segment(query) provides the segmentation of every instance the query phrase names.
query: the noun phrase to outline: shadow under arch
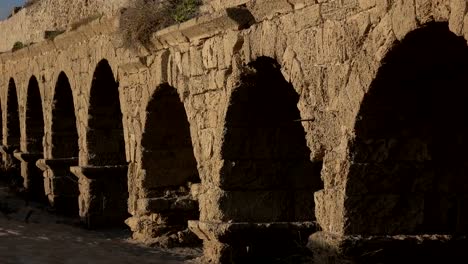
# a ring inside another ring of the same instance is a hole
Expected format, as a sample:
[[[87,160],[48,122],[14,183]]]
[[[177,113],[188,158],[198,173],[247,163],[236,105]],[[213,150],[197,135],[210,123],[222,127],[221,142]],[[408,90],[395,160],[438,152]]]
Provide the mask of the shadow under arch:
[[[5,144],[8,148],[12,148],[17,149],[20,145],[20,139],[21,135],[20,130],[19,111],[18,104],[17,88],[15,82],[12,77],[9,81],[7,96],[7,105],[6,109],[7,113],[6,132],[6,140]]]
[[[198,174],[197,165],[193,151],[192,140],[190,133],[190,126],[184,106],[180,99],[176,89],[166,84],[162,84],[156,91],[152,97],[147,107],[147,111],[148,115],[142,139],[143,154],[142,159],[142,166],[146,171],[148,177],[145,182],[145,186],[148,190],[164,188],[178,188],[185,185],[189,182],[194,183],[199,183],[200,179]]]
[[[21,161],[21,174],[24,179],[24,186],[31,198],[41,201],[45,201],[44,178],[36,163],[39,159],[43,158],[44,120],[42,102],[39,84],[36,77],[33,75],[29,80],[26,95],[25,129],[25,137],[22,141],[21,148],[22,152],[16,153],[13,155]]]
[[[79,210],[82,221],[89,228],[96,228],[123,227],[125,219],[129,216],[127,203],[128,199],[128,166],[126,160],[122,110],[121,112],[118,84],[115,80],[112,70],[107,60],[103,59],[97,65],[93,75],[90,93],[90,100],[88,112],[88,127],[86,133],[86,156],[80,154],[79,166],[71,168],[72,173],[78,177],[80,190],[79,201]]]
[[[17,88],[14,79],[10,77],[8,84],[6,106],[6,119],[3,137],[3,144],[1,149],[5,173],[5,180],[16,187],[22,187],[24,184],[24,180],[20,173],[20,162],[14,157],[14,153],[20,149],[20,142],[21,138],[19,114]]]
[[[93,80],[91,85],[90,100],[90,106],[88,114],[88,125],[89,129],[87,133],[87,143],[89,156],[88,164],[98,166],[107,165],[117,165],[126,164],[124,135],[123,134],[122,111],[121,111],[119,95],[118,84],[115,80],[112,70],[107,60],[101,60],[97,65],[93,76]]]
[[[151,207],[147,215],[154,214],[167,219],[162,225],[151,222],[143,222],[137,226],[132,226],[132,230],[137,233],[141,233],[145,237],[158,237],[159,246],[191,245],[200,243],[188,230],[187,220],[199,220],[199,209],[197,197],[189,195],[193,184],[200,184],[200,179],[197,167],[197,162],[194,155],[190,126],[184,105],[180,99],[178,92],[175,88],[166,83],[159,86],[154,93],[147,107],[147,118],[141,144],[143,151],[141,168],[145,171],[142,184],[146,194],[145,200],[150,204],[152,200],[164,199],[170,203],[170,208],[177,208],[169,211],[165,208]],[[184,203],[184,208],[178,208],[177,204]],[[176,233],[178,238],[174,239]]]
[[[241,76],[239,86],[233,91],[226,115],[224,140],[222,146],[222,156],[225,164],[221,176],[221,189],[230,192],[233,201],[223,203],[226,219],[234,222],[269,223],[273,222],[306,223],[292,232],[288,227],[284,230],[261,231],[253,229],[243,241],[249,249],[245,254],[247,258],[254,256],[267,256],[288,254],[290,247],[306,244],[305,239],[316,229],[312,223],[315,219],[314,192],[324,188],[320,176],[323,161],[311,161],[299,110],[297,106],[299,96],[292,85],[286,81],[281,72],[280,66],[273,58],[261,57],[250,63]]]
[[[52,143],[51,154],[52,158],[77,158],[79,150],[78,143],[78,136],[74,103],[72,89],[67,76],[64,72],[60,72],[56,82],[53,99],[52,112],[52,132],[51,139]]]
[[[468,145],[468,48],[465,39],[450,32],[447,23],[431,23],[410,33],[387,54],[368,93],[364,97],[355,126],[356,138],[350,150],[352,161],[347,185],[349,232],[366,235],[468,234],[468,202],[466,194],[468,190],[468,156],[466,151]]]
[[[43,149],[44,123],[42,101],[38,82],[35,76],[32,76],[29,81],[27,90],[26,109],[26,123],[25,121],[26,129],[26,145],[25,147],[27,152],[32,153],[42,153]]]

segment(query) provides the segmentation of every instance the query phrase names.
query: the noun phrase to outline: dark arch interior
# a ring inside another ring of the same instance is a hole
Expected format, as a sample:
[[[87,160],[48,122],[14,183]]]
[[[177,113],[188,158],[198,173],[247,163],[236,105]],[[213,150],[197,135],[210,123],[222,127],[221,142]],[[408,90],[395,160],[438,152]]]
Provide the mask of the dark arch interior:
[[[44,134],[44,125],[42,105],[41,96],[37,79],[33,76],[29,82],[27,94],[26,123],[26,148],[28,152],[33,153],[43,153],[43,147],[42,142]]]
[[[197,168],[197,164],[194,156],[189,123],[184,106],[180,99],[176,89],[166,84],[162,84],[155,93],[147,108],[148,116],[142,141],[142,145],[144,152],[142,162],[147,174],[147,178],[144,184],[149,191],[164,188],[178,188],[185,185],[189,182],[196,183],[200,182]]]
[[[69,81],[65,73],[61,72],[58,78],[55,89],[52,112],[52,154],[53,158],[64,158],[77,157],[79,152],[78,141],[78,137],[75,112],[72,91]]]
[[[238,208],[241,214],[232,215],[233,221],[271,222],[278,221],[309,221],[315,219],[314,208],[314,192],[323,188],[320,176],[321,162],[315,163],[310,162],[310,151],[306,143],[305,132],[300,121],[300,113],[297,107],[299,97],[292,85],[285,80],[276,61],[264,56],[249,64],[248,70],[241,76],[239,87],[234,90],[226,118],[226,126],[224,142],[222,148],[222,155],[227,165],[221,179],[222,188],[228,190],[246,190],[250,193],[242,208]],[[247,209],[255,204],[253,208]]]
[[[3,145],[3,132],[4,134],[3,127],[3,110],[1,106],[0,107],[0,127],[1,125],[0,130],[0,139]]]
[[[89,113],[89,123],[88,121],[89,130],[87,136],[88,149],[90,153],[88,164],[93,165],[112,165],[125,164],[125,146],[123,134],[122,114],[120,106],[118,84],[114,79],[111,67],[105,59],[98,63],[94,73],[91,90],[90,106]]]
[[[363,101],[355,127],[356,139],[351,152],[353,156],[352,175],[350,186],[359,188],[371,201],[376,210],[364,209],[373,212],[371,224],[363,218],[369,216],[369,212],[356,211],[355,222],[360,222],[361,233],[383,234],[420,233],[467,233],[468,229],[468,157],[467,153],[468,145],[468,49],[465,40],[451,33],[446,23],[433,23],[406,35],[408,36],[390,51]],[[359,221],[357,214],[362,213]]]
[[[10,79],[8,88],[7,103],[7,133],[6,131],[7,139],[7,145],[10,147],[19,148],[20,142],[20,125],[19,121],[18,102],[17,92],[15,83],[13,79]]]

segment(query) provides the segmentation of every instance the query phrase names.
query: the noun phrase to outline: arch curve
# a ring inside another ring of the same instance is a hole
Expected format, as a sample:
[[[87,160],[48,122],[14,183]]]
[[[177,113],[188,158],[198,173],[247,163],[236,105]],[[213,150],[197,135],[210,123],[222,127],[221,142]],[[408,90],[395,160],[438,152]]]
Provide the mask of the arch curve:
[[[26,107],[25,133],[26,135],[25,150],[30,153],[43,153],[44,123],[43,111],[41,95],[38,82],[35,76],[32,76],[29,81],[27,90]]]
[[[222,148],[222,158],[226,161],[221,178],[221,188],[225,190],[245,190],[250,198],[241,203],[252,205],[227,211],[233,213],[227,217],[234,221],[267,222],[310,221],[315,219],[314,206],[314,192],[323,188],[320,177],[321,161],[311,162],[309,149],[306,142],[304,129],[300,121],[301,117],[297,105],[299,96],[292,85],[286,81],[281,72],[280,67],[276,61],[267,57],[260,57],[255,61],[250,63],[240,78],[240,84],[232,93],[225,120],[225,133]]]
[[[9,81],[7,93],[7,105],[6,110],[7,114],[6,131],[6,144],[10,148],[19,148],[20,144],[20,136],[21,138],[20,128],[19,111],[18,102],[17,87],[13,78],[12,77]]]
[[[141,145],[143,149],[142,162],[142,167],[151,178],[147,180],[146,184],[151,190],[151,186],[175,188],[185,185],[189,182],[195,183],[200,181],[197,168],[197,163],[194,157],[190,127],[184,105],[180,100],[177,90],[173,87],[167,84],[161,84],[153,95],[147,107],[147,117]]]
[[[119,86],[115,79],[111,68],[107,60],[103,59],[97,65],[93,77],[90,94],[90,103],[88,113],[88,121],[87,144],[89,155],[87,163],[90,165],[117,165],[126,163],[125,150],[125,145],[123,133],[122,113],[120,105]]]
[[[51,154],[53,158],[63,158],[78,157],[78,153],[79,149],[78,144],[78,136],[75,111],[72,89],[67,76],[62,70],[58,76],[55,86],[52,109],[52,145]]]
[[[405,38],[388,53],[362,102],[355,125],[355,139],[349,150],[352,162],[349,170],[346,190],[348,197],[348,206],[357,206],[348,212],[349,231],[368,235],[397,234],[451,234],[468,232],[465,199],[464,193],[468,190],[468,180],[464,174],[468,169],[465,161],[467,157],[464,153],[468,143],[468,108],[466,104],[468,93],[466,86],[468,82],[468,49],[465,38],[458,37],[449,30],[447,23],[431,23],[407,34]],[[363,219],[373,217],[372,225]]]

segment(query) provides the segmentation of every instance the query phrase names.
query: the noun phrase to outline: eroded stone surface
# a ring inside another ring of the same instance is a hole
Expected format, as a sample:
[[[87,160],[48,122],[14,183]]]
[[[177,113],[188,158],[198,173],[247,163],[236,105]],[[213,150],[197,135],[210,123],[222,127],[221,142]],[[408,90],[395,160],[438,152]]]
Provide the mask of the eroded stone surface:
[[[15,52],[0,54],[2,121],[2,132],[5,162],[9,160],[14,150],[28,142],[35,142],[27,132],[28,86],[33,75],[38,81],[44,119],[43,151],[45,159],[79,157],[79,167],[128,165],[128,173],[118,179],[127,182],[128,196],[127,211],[132,215],[127,221],[137,239],[156,244],[176,244],[185,241],[188,219],[214,224],[213,234],[196,233],[204,240],[205,258],[224,263],[233,252],[241,254],[244,246],[231,239],[214,236],[227,223],[250,223],[254,231],[271,222],[316,222],[322,230],[334,236],[357,235],[409,235],[424,232],[432,234],[458,232],[466,235],[466,210],[454,209],[468,206],[465,181],[457,179],[465,165],[434,166],[430,158],[441,153],[455,153],[454,148],[432,150],[425,134],[435,130],[426,129],[413,138],[399,135],[415,132],[395,121],[394,125],[373,135],[373,120],[414,120],[410,124],[419,124],[407,114],[418,113],[401,99],[413,98],[416,103],[434,85],[431,101],[436,109],[438,100],[455,114],[429,117],[426,125],[442,121],[448,132],[439,132],[463,146],[462,128],[455,125],[464,118],[464,93],[452,98],[441,87],[458,87],[466,81],[461,73],[466,65],[463,59],[466,40],[456,36],[468,36],[466,2],[453,0],[347,1],[205,1],[206,15],[155,33],[153,50],[136,52],[123,49],[117,33],[118,16],[105,17],[59,36],[53,41],[41,42]],[[94,186],[96,178],[82,173],[80,180],[82,211],[85,215],[95,198],[102,202],[109,190],[106,179]],[[388,56],[409,39],[422,39],[409,46],[416,52],[431,48],[427,54],[416,57],[396,55],[410,60],[391,70],[385,86],[375,82],[389,63]],[[383,96],[368,112],[362,110],[375,87],[380,90],[399,91],[398,87],[417,88],[420,93]],[[108,63],[108,77],[98,87],[112,87],[115,100],[106,101],[112,93],[95,96],[96,67],[104,61]],[[51,190],[58,185],[47,169],[49,186],[45,193],[54,198],[61,195]],[[417,32],[423,32],[435,37],[434,46],[427,45]],[[433,168],[455,168],[439,173],[449,177],[432,178]],[[165,87],[169,91],[159,98],[157,92]],[[320,243],[334,245],[332,240],[322,239]],[[398,106],[409,111],[392,111]],[[389,136],[393,128],[403,128]],[[440,188],[430,188],[438,180]],[[14,17],[4,23],[16,23]],[[275,241],[275,230],[269,238]],[[422,85],[428,77],[432,82]]]

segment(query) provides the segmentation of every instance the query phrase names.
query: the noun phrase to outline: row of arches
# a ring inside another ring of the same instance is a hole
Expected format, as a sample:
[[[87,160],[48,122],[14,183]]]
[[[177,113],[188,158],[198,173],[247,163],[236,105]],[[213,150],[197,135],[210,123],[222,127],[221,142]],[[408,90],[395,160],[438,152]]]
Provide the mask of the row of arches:
[[[350,224],[346,232],[373,235],[396,234],[422,234],[467,232],[466,159],[464,148],[468,144],[466,119],[468,115],[467,98],[468,49],[465,40],[454,35],[444,23],[433,23],[411,33],[389,53],[361,104],[355,127],[355,137],[349,149],[350,172],[346,191],[348,195],[346,216]],[[324,188],[320,175],[322,168],[311,161],[298,107],[299,96],[292,85],[283,77],[278,63],[271,58],[261,57],[249,64],[232,93],[225,120],[221,155],[225,165],[222,169],[221,189],[234,193],[245,191],[250,206],[223,201],[232,208],[223,208],[226,217],[235,222],[290,222],[315,220],[314,192]],[[144,184],[150,199],[160,197],[163,190],[174,189],[188,182],[200,182],[186,110],[175,88],[165,84],[158,87],[147,107],[148,115],[141,144],[143,149],[142,165],[149,176]],[[88,128],[86,139],[87,149],[90,154],[85,164],[91,166],[110,166],[126,164],[122,119],[118,86],[108,62],[104,60],[97,65],[91,86]],[[71,86],[65,73],[61,73],[57,80],[52,111],[52,158],[64,158],[77,157],[79,152],[75,110]],[[44,122],[38,80],[32,76],[28,86],[25,133],[27,139],[20,148],[28,152],[43,152]],[[13,147],[20,145],[20,124],[15,81],[11,79],[8,87],[4,144]],[[376,224],[369,224],[367,208],[351,207],[369,199],[377,201],[371,207]],[[235,199],[235,194],[225,199]]]

